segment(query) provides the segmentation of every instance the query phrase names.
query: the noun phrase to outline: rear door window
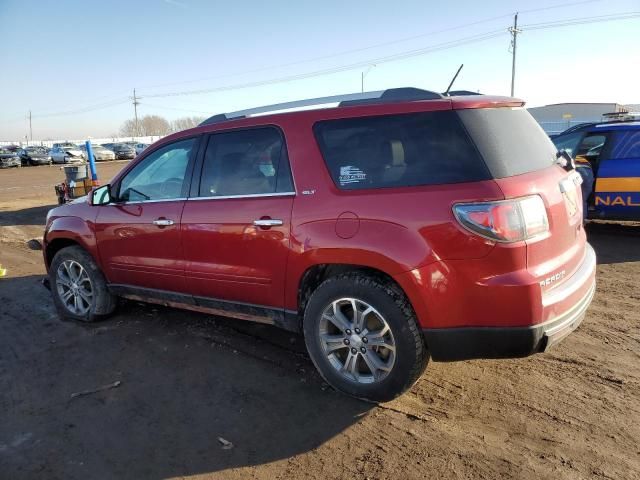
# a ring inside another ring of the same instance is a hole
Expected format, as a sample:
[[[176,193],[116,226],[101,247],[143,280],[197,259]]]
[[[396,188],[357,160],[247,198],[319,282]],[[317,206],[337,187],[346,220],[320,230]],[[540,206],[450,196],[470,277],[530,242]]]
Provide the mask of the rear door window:
[[[321,121],[313,127],[322,154],[335,185],[340,189],[349,190],[445,184],[476,181],[489,179],[490,175],[478,152],[472,144],[459,119],[453,111],[439,111]]]
[[[202,197],[219,197],[261,195],[293,192],[293,184],[283,137],[280,131],[274,127],[261,127],[250,129],[216,133],[211,135],[206,149],[198,195]]]

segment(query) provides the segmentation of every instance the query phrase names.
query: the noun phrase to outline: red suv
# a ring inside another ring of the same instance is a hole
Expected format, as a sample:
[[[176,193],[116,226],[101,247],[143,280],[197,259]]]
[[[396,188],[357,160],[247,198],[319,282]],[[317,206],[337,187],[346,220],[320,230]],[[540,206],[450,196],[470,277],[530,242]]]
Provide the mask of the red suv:
[[[48,213],[44,238],[44,255],[55,305],[63,317],[93,322],[114,312],[117,296],[270,324],[303,333],[311,359],[327,382],[340,391],[368,400],[386,401],[400,394],[417,380],[430,358],[436,361],[524,356],[543,351],[579,326],[595,290],[595,253],[586,240],[582,222],[580,180],[566,154],[560,154],[518,99],[477,95],[447,96],[419,89],[394,89],[385,91],[318,99],[214,116],[197,127],[171,135],[150,146],[108,184],[94,190],[88,199],[57,207]]]

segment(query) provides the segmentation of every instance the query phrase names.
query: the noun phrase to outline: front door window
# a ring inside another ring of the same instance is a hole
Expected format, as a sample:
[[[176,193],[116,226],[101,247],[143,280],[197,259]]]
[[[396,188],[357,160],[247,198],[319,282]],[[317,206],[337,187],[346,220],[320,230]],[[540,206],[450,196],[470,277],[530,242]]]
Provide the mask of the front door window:
[[[188,165],[195,141],[194,139],[187,139],[163,147],[149,155],[132,169],[122,180],[119,187],[118,200],[122,202],[158,201],[177,199],[185,196],[185,179]]]

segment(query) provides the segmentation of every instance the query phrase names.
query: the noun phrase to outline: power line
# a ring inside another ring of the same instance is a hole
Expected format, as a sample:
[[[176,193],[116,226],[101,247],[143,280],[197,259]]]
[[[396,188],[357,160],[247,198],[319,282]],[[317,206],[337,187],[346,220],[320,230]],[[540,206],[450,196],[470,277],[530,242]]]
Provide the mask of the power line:
[[[174,107],[163,106],[155,104],[144,102],[138,102],[139,104],[147,106],[151,108],[155,108],[159,109],[170,110],[180,111],[192,113],[198,113],[203,114],[210,115],[210,111],[204,111],[189,109]]]
[[[505,30],[501,29],[466,37],[460,39],[402,52],[396,54],[379,57],[344,65],[298,74],[239,84],[201,89],[161,93],[144,95],[145,98],[156,98],[205,94],[226,91],[250,88],[304,79],[346,71],[371,65],[391,62],[438,51],[487,40],[503,35]],[[533,30],[545,28],[551,28],[575,25],[583,23],[593,23],[617,20],[625,20],[640,16],[640,12],[626,12],[615,14],[592,17],[585,17],[565,19],[552,22],[525,25],[521,26],[521,30]]]
[[[200,82],[207,80],[214,80],[244,75],[293,66],[337,57],[341,56],[396,44],[425,37],[473,26],[512,16],[509,14],[505,14],[465,24],[455,26],[408,37],[405,37],[387,42],[379,43],[367,46],[334,53],[287,63],[272,65],[249,70],[222,75],[162,84],[151,85],[143,88],[152,89],[160,87]],[[591,1],[603,1],[601,0],[588,0]]]
[[[522,28],[528,30],[535,30],[568,26],[595,23],[601,23],[605,22],[632,19],[640,17],[640,12],[624,12],[621,13],[597,16],[568,19],[546,22],[522,25]]]
[[[389,55],[323,69],[264,80],[202,89],[160,93],[138,96],[134,93],[134,107],[136,107],[140,98],[155,98],[194,95],[250,88],[304,79],[346,71],[371,65],[391,62],[492,39],[504,35],[504,29],[499,29],[486,32],[421,48],[404,51]],[[564,27],[583,24],[605,22],[631,19],[640,17],[640,12],[623,12],[614,14],[586,17],[564,19],[548,22],[535,23],[522,25],[519,31],[515,34],[509,29],[515,44],[515,36],[523,30],[533,30]],[[324,59],[399,43],[410,40],[487,22],[506,17],[502,15],[432,32],[360,48],[300,61],[260,68],[249,72],[254,72],[290,66],[317,60]],[[121,97],[109,101],[71,110],[36,115],[32,118],[44,118],[80,114],[111,107],[130,102],[130,97]],[[529,13],[601,1],[603,0],[585,0],[521,11]],[[515,53],[512,68],[512,84],[515,76]],[[220,78],[244,74],[237,73],[216,77]],[[195,110],[180,109],[189,112],[206,113]],[[179,110],[176,108],[159,106],[156,108],[165,108]],[[199,80],[192,80],[184,83],[194,82]]]
[[[517,13],[523,14],[521,13],[531,13],[550,10],[553,9],[563,8],[573,6],[599,2],[603,1],[605,0],[581,0],[581,1],[566,3],[558,4],[549,6],[530,9],[525,10],[521,10]]]
[[[404,59],[429,53],[487,40],[504,35],[504,29],[501,29],[493,31],[439,44],[432,45],[428,47],[401,52],[397,54],[374,58],[354,63],[309,72],[301,74],[297,74],[265,80],[203,89],[143,95],[142,98],[155,98],[194,95],[241,89],[268,85],[309,78],[346,71],[374,64],[386,63]]]
[[[160,87],[194,83],[207,80],[215,80],[265,71],[293,66],[337,57],[350,54],[388,46],[451,31],[470,27],[513,16],[512,12],[506,14],[500,15],[479,20],[442,29],[371,45],[306,59],[280,64],[262,67],[245,71],[196,79],[152,85],[142,88],[151,89]],[[521,11],[520,13],[530,13],[573,6],[604,1],[605,0],[582,0]]]
[[[60,116],[72,115],[90,112],[96,110],[107,108],[129,102],[129,97],[125,97],[122,99],[116,100],[95,105],[78,109],[39,115],[33,115],[33,118],[46,118]]]

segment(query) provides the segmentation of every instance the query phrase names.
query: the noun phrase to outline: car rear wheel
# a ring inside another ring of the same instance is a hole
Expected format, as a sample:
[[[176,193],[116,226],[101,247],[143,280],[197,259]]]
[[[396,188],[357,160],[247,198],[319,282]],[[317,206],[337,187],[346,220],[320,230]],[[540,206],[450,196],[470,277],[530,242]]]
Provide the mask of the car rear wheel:
[[[109,292],[104,276],[92,258],[85,250],[78,246],[71,246],[62,249],[55,254],[49,269],[49,281],[56,309],[61,317],[86,322],[93,322],[104,318],[115,310],[117,303],[116,297]]]
[[[383,280],[352,273],[331,278],[322,283],[312,294],[305,310],[303,325],[305,340],[311,359],[325,380],[336,389],[353,396],[370,401],[390,401],[412,386],[426,368],[429,355],[416,321],[414,312],[405,296],[396,288]]]

